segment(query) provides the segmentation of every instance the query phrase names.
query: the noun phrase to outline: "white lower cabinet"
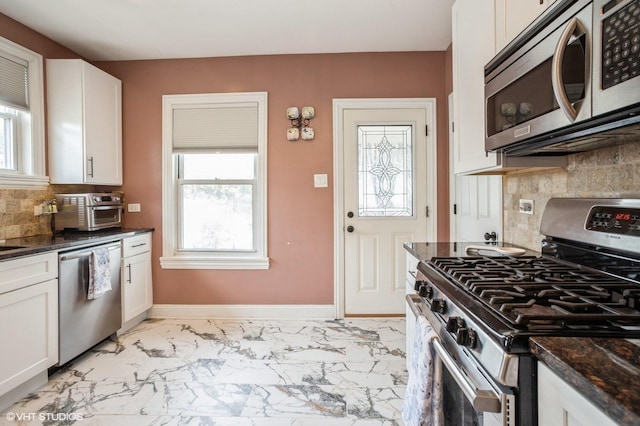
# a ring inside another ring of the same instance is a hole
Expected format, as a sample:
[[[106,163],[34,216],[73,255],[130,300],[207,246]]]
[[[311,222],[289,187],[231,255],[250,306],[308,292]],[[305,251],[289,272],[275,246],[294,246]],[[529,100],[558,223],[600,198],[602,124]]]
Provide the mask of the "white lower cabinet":
[[[416,319],[408,304],[406,304],[406,358],[407,368],[410,368],[411,362],[411,356],[415,332],[416,323]],[[419,260],[407,251],[406,256],[407,271],[406,280],[406,294],[415,294],[414,288]]]
[[[21,386],[40,374],[44,374],[45,382],[47,369],[58,361],[58,262],[57,253],[53,253],[26,257],[0,262],[0,338],[3,348],[0,352],[0,397]],[[6,402],[0,398],[0,406]]]
[[[544,364],[538,362],[538,424],[546,426],[585,426],[589,425],[600,426],[613,426],[617,424],[608,417],[581,394],[559,377]]]
[[[153,301],[152,286],[151,255],[151,232],[123,239],[122,285],[123,324],[146,312],[152,305]]]

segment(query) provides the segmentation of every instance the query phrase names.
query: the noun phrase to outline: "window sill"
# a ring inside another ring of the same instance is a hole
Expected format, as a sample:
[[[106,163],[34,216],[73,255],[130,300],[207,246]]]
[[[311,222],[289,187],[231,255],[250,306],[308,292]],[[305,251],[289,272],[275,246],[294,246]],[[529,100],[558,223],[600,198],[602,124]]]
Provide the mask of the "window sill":
[[[49,186],[49,176],[21,175],[8,175],[0,175],[0,187],[6,189],[32,189],[36,190],[45,189]]]
[[[163,269],[214,269],[257,270],[264,270],[269,269],[269,258],[226,258],[198,256],[171,256],[160,258],[160,264]]]

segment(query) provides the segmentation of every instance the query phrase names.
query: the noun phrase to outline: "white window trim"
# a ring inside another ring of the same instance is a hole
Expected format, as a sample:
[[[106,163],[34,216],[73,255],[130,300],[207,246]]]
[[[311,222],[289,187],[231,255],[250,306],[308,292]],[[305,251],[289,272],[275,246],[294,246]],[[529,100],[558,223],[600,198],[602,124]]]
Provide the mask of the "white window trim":
[[[43,70],[43,59],[41,55],[0,36],[0,51],[5,52],[28,62],[30,126],[30,140],[21,139],[18,145],[18,172],[0,172],[0,187],[4,188],[31,189],[44,189],[48,187],[49,179],[46,175],[46,170],[44,126],[44,93]]]
[[[162,269],[269,269],[269,261],[267,250],[267,92],[248,92],[245,93],[164,95],[162,107],[163,185],[163,256],[159,259]],[[249,257],[234,257],[221,255],[220,253],[210,252],[199,254],[178,252],[178,203],[177,162],[174,158],[172,141],[173,109],[193,105],[229,103],[240,103],[242,102],[253,102],[258,104],[258,146],[257,195],[256,199],[257,211],[255,217],[258,234],[256,244],[256,253]]]

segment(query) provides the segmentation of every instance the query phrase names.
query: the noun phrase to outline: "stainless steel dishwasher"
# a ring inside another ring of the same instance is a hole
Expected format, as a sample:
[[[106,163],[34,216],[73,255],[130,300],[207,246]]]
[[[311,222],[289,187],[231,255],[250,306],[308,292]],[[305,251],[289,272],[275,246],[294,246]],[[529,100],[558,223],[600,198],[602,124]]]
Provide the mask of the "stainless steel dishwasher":
[[[121,241],[99,245],[87,246],[81,249],[59,253],[59,356],[58,365],[64,364],[116,332],[121,326],[122,321],[121,306]],[[107,248],[109,255],[109,261],[111,284],[111,289],[93,300],[87,297],[90,270],[89,265],[92,253],[99,248]]]

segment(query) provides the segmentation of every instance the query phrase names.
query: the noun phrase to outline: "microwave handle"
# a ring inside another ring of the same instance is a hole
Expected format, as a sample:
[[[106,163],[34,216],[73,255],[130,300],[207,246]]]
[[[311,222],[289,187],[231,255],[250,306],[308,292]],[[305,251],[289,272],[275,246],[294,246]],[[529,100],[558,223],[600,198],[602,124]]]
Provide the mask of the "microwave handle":
[[[576,16],[569,21],[561,35],[553,55],[552,66],[552,85],[554,94],[558,102],[560,107],[570,120],[573,123],[576,119],[578,112],[570,102],[564,88],[564,83],[562,73],[562,65],[567,45],[570,39],[574,34],[579,35],[585,34],[586,30]]]

